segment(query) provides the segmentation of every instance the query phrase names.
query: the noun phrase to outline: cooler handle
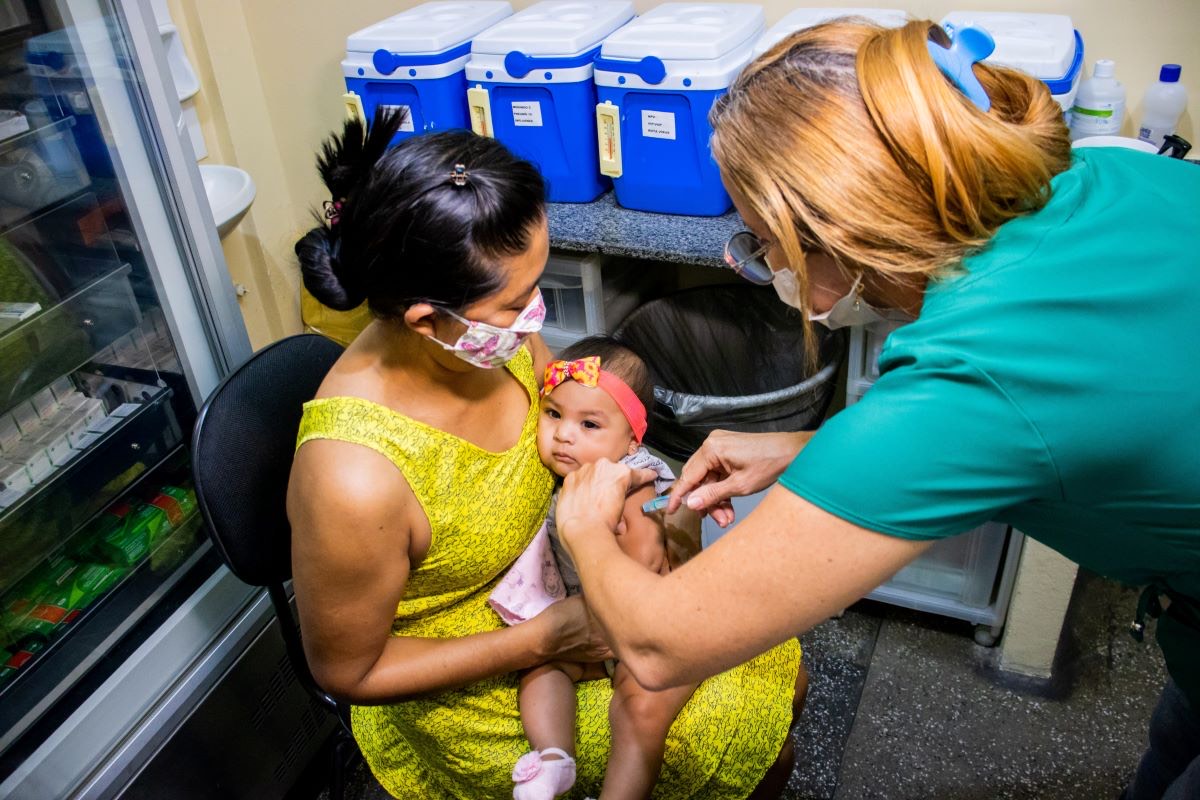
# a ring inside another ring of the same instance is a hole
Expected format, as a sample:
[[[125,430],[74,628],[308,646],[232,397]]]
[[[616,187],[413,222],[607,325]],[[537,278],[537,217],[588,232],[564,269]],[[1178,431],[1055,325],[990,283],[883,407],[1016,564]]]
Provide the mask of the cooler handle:
[[[467,97],[472,131],[478,135],[494,139],[494,132],[491,115],[489,93],[481,85],[477,85],[467,90]]]
[[[596,116],[599,154],[599,166],[601,174],[618,179],[623,173],[620,134],[620,108],[608,100],[596,105]]]
[[[656,85],[662,82],[666,76],[666,69],[662,60],[654,56],[647,56],[637,61],[613,59],[597,57],[594,62],[594,68],[598,70],[637,75],[647,84]]]
[[[514,78],[520,79],[537,69],[543,69],[547,70],[575,68],[590,65],[599,53],[601,47],[597,46],[593,49],[579,55],[563,57],[532,56],[517,50],[508,52],[503,61],[504,70]]]

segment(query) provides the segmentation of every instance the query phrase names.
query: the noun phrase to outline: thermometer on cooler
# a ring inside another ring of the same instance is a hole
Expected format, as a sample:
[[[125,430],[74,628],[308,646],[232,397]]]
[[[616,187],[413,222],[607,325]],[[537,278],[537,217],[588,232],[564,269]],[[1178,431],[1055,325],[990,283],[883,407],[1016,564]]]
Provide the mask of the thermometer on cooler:
[[[596,105],[596,114],[600,172],[604,175],[617,178],[623,174],[620,134],[620,109],[609,100]]]

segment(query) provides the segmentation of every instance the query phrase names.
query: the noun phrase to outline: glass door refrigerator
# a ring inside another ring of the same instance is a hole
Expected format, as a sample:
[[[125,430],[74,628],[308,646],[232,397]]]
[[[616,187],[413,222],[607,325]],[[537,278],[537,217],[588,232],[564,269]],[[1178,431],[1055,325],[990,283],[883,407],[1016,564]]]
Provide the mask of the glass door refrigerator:
[[[190,483],[188,442],[196,411],[221,378],[249,356],[250,348],[190,145],[176,132],[180,111],[148,2],[100,0],[16,0],[0,5],[0,798],[273,796],[298,766],[322,723],[309,709],[279,725],[280,708],[298,708],[267,601],[220,566],[203,533]],[[256,645],[263,648],[246,689],[237,684]],[[255,756],[264,782],[233,751]],[[272,752],[255,751],[258,740],[271,740]]]

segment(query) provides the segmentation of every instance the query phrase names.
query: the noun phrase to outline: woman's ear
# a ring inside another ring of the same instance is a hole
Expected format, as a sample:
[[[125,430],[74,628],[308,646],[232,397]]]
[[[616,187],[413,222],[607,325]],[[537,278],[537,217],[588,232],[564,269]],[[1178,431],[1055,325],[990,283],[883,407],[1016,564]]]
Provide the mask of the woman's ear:
[[[416,303],[406,309],[403,316],[404,323],[409,329],[422,336],[436,338],[436,323],[439,312],[429,303]]]

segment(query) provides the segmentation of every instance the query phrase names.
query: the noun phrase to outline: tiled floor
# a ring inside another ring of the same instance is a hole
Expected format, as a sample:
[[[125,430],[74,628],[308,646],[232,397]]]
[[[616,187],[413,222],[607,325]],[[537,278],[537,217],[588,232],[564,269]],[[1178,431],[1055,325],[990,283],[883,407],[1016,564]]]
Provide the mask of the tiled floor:
[[[783,800],[1093,800],[1117,797],[1144,747],[1146,723],[1165,676],[1160,655],[1148,635],[1146,644],[1137,644],[1124,632],[1136,604],[1136,593],[1095,578],[1083,577],[1073,598],[1071,633],[1063,647],[1059,680],[1054,686],[1017,686],[994,668],[999,651],[975,645],[969,625],[865,602],[802,637],[811,680],[807,707],[794,732],[799,758]],[[386,794],[361,765],[354,773],[346,800],[386,800]]]

